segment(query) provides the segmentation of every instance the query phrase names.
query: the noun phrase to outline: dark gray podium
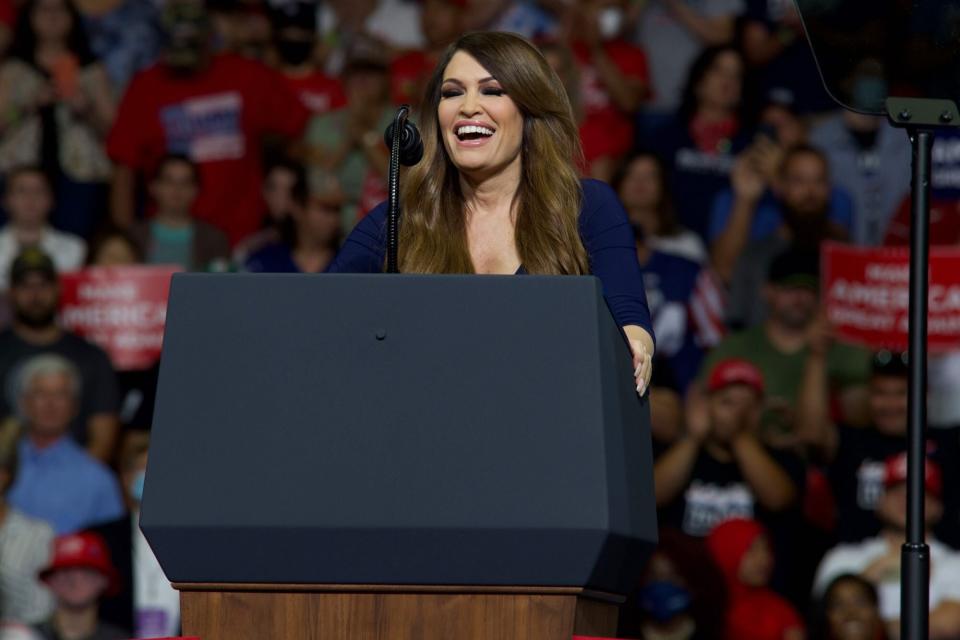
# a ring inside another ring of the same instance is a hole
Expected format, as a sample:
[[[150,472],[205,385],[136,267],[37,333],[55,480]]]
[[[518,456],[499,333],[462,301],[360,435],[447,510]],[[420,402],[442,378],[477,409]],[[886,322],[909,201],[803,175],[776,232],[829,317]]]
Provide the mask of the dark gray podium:
[[[182,590],[184,632],[209,640],[248,638],[568,638],[573,631],[600,634],[615,631],[617,594],[625,594],[656,538],[648,409],[635,394],[628,346],[605,305],[598,280],[591,277],[178,274],[172,283],[141,525],[169,578]]]

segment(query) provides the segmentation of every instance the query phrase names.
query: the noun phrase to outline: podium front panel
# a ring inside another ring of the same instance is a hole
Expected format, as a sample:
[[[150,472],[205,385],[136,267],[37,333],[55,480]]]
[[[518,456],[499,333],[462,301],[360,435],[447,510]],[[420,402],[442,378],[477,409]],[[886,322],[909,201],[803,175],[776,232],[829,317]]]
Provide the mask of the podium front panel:
[[[621,592],[656,537],[648,408],[635,395],[629,350],[602,297],[599,282],[593,277],[177,274],[172,283],[141,525],[170,579],[175,582],[573,585]]]

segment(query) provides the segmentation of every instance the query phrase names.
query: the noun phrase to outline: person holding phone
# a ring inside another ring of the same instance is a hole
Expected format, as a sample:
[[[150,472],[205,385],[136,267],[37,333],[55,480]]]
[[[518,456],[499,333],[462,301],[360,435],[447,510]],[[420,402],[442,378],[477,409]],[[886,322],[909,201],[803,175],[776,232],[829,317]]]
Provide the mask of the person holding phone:
[[[52,219],[55,227],[87,236],[96,224],[106,202],[106,183],[111,173],[111,166],[104,149],[104,139],[114,119],[115,101],[105,70],[91,52],[83,31],[79,12],[70,0],[28,0],[20,10],[8,58],[0,67],[0,143],[0,172],[6,172],[13,167],[28,165],[41,167],[53,184],[57,203]]]

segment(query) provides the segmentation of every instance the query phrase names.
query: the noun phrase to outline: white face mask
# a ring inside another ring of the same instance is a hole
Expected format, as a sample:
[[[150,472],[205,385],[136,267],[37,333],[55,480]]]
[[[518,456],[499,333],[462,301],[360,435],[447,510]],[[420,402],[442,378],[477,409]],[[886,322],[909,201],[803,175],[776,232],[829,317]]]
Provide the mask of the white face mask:
[[[603,9],[599,12],[598,20],[598,24],[601,36],[605,40],[609,40],[613,39],[619,35],[623,24],[623,10],[619,7],[610,6]]]

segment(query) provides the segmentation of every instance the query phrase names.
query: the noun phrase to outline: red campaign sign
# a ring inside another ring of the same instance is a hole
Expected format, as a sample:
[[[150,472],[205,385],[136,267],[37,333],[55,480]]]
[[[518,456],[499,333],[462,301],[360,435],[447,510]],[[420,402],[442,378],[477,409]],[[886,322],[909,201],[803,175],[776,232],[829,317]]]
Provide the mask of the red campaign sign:
[[[173,266],[125,266],[121,267],[94,267],[61,275],[61,321],[64,327],[97,344],[107,352],[115,368],[119,370],[133,370],[150,368],[160,356],[171,276],[181,268]]]
[[[863,248],[828,242],[823,249],[822,288],[827,314],[838,337],[876,349],[884,348],[906,350],[909,319],[909,255],[906,248]],[[930,251],[929,267],[928,350],[934,353],[957,350],[960,346],[960,249],[951,247],[932,247]]]

